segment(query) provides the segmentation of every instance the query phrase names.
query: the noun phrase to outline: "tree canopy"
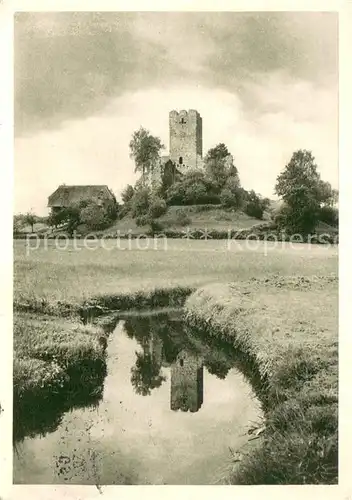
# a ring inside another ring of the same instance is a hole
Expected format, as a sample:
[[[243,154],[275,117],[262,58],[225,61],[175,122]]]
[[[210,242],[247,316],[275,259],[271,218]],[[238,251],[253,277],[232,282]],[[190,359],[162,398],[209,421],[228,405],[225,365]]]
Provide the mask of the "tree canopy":
[[[289,162],[277,178],[275,189],[276,194],[280,196],[284,202],[284,204],[277,218],[277,222],[284,227],[290,233],[299,233],[305,236],[313,231],[317,224],[322,206],[332,206],[337,198],[337,191],[332,189],[330,183],[322,181],[315,162],[315,159],[310,151],[304,150],[299,150],[294,152]]]
[[[225,186],[226,182],[229,177],[238,177],[238,171],[233,162],[233,158],[225,144],[221,143],[208,151],[205,157],[204,162],[205,174],[211,183],[216,194],[219,194],[221,190]]]
[[[135,161],[135,172],[141,172],[143,180],[152,172],[158,163],[160,156],[160,152],[164,147],[161,141],[158,137],[152,135],[149,131],[142,127],[140,129],[134,132],[131,140],[129,144],[130,152],[130,157]]]

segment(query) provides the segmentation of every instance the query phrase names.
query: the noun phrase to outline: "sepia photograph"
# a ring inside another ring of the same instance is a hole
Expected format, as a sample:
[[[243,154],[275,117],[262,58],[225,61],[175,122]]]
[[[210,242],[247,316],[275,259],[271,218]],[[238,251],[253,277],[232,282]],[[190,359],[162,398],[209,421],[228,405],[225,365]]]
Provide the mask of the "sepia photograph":
[[[112,485],[338,485],[338,407],[339,107],[339,12],[251,11],[15,12],[13,17],[14,53],[13,356],[13,388],[12,465],[14,485],[89,485],[99,489]]]

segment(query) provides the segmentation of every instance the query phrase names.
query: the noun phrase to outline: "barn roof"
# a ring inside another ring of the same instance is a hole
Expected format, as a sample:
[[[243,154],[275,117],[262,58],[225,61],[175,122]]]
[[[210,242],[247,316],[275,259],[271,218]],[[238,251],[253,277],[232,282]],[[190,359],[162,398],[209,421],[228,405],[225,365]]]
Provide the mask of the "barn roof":
[[[87,199],[114,199],[114,195],[106,185],[61,185],[48,197],[48,207],[65,207]]]

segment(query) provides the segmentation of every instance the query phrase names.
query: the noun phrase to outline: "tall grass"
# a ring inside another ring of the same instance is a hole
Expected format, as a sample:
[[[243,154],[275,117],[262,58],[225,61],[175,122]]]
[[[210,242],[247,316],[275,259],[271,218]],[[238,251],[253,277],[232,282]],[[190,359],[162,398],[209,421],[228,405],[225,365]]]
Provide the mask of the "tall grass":
[[[46,424],[67,408],[70,399],[73,404],[76,399],[84,398],[90,401],[95,400],[102,392],[102,386],[106,370],[104,344],[101,340],[102,333],[99,329],[92,326],[85,326],[76,322],[59,318],[39,317],[23,313],[16,313],[14,319],[14,358],[13,381],[14,409],[14,439],[42,428],[43,420],[41,414],[44,410],[49,416],[44,420]]]

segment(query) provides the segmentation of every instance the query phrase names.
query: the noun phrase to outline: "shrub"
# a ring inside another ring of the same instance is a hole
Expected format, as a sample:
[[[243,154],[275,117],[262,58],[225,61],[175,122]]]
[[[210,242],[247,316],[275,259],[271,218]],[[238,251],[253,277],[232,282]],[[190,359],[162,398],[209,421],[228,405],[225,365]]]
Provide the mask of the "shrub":
[[[128,184],[121,194],[121,198],[124,204],[128,203],[133,197],[135,193],[133,186]]]
[[[260,205],[252,202],[251,202],[247,204],[245,208],[245,213],[249,216],[259,219],[262,219],[264,210],[263,209]]]
[[[187,214],[187,212],[181,209],[176,214],[176,221],[177,225],[179,225],[183,227],[191,224],[191,219]]]
[[[149,188],[144,187],[140,187],[135,193],[133,197],[130,201],[131,205],[131,214],[133,218],[136,218],[147,214],[150,206],[151,198],[151,194]]]
[[[220,201],[225,208],[233,208],[237,210],[241,208],[243,204],[244,194],[244,190],[240,187],[239,182],[237,177],[231,177],[226,181],[225,185],[220,194]]]
[[[300,211],[296,210],[289,205],[285,203],[280,208],[276,214],[274,220],[275,222],[281,230],[285,230],[288,235],[298,233],[305,236],[314,232],[318,218],[317,212],[314,206],[311,211],[309,208],[305,207]]]
[[[334,227],[338,226],[339,214],[338,209],[334,207],[328,206],[323,206],[322,208],[321,206],[319,217],[321,221]]]
[[[173,184],[166,192],[166,200],[168,205],[187,205],[211,203],[219,203],[219,198],[215,192],[211,183],[205,177],[204,172],[196,170],[188,172],[178,181]]]
[[[82,208],[80,215],[80,222],[87,225],[88,229],[95,230],[103,229],[109,225],[109,219],[106,212],[103,207],[99,206],[95,203],[89,203],[86,207]]]
[[[107,221],[109,224],[117,220],[119,216],[119,205],[115,199],[114,201],[107,204],[106,209],[106,217]]]
[[[149,216],[153,219],[157,218],[163,215],[167,210],[167,206],[165,201],[161,198],[155,197],[151,202],[148,213]]]
[[[152,233],[157,233],[163,231],[164,227],[164,226],[160,221],[156,220],[152,219],[154,220],[151,220],[150,225]]]
[[[258,195],[253,191],[248,192],[246,198],[247,198],[244,209],[245,213],[250,216],[258,219],[262,219],[264,211],[269,206],[270,202],[267,198],[262,198]]]
[[[146,215],[141,215],[137,217],[136,217],[135,221],[138,227],[139,226],[145,226],[150,224],[151,223],[151,219],[150,216],[145,214]]]

